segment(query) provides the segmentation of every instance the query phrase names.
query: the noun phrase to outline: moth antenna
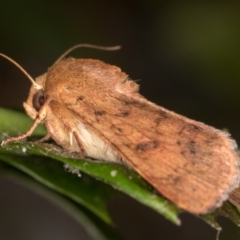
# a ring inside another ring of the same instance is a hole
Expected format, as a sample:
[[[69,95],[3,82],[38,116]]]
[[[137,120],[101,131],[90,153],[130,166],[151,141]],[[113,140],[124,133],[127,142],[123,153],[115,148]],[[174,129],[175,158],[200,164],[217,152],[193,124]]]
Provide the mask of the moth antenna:
[[[35,88],[39,90],[44,88],[41,87],[43,86],[38,85],[31,76],[27,73],[25,69],[24,69],[15,61],[6,55],[1,53],[0,52],[0,56],[1,56],[6,59],[12,63],[23,72],[32,83]]]
[[[109,51],[113,51],[118,50],[122,47],[118,45],[116,46],[107,47],[95,45],[87,44],[78,44],[76,45],[75,45],[62,54],[55,62],[54,64],[58,63],[60,61],[68,54],[74,50],[78,48],[82,48],[82,47],[95,49]]]

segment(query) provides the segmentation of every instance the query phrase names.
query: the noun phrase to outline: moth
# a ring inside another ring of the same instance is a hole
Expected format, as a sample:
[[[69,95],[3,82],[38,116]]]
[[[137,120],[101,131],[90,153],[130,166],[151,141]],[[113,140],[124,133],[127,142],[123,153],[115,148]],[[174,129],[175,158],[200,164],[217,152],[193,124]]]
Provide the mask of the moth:
[[[122,72],[120,68],[94,59],[78,59],[70,57],[64,58],[69,52],[78,47],[90,47],[84,44],[74,46],[61,56],[45,73],[34,80],[23,70],[32,82],[32,86],[27,101],[23,104],[27,114],[35,121],[25,134],[5,140],[1,145],[5,145],[10,142],[22,140],[31,135],[37,125],[41,123],[45,124],[49,137],[66,150],[79,153],[79,155],[107,161],[124,163],[136,171],[160,193],[181,208],[195,214],[205,214],[222,205],[232,191],[240,184],[240,162],[237,150],[237,143],[226,133],[204,124],[187,118],[168,110],[149,101],[140,94],[138,84],[130,79],[126,73]],[[16,65],[18,64],[3,54],[0,55],[7,58]]]

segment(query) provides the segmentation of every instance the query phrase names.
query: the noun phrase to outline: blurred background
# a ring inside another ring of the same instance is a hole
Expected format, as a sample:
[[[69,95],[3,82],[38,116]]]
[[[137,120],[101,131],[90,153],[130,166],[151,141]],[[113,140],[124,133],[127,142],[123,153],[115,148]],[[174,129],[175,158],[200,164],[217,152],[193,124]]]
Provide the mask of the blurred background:
[[[120,51],[110,52],[87,49],[80,49],[73,52],[72,56],[82,58],[96,58],[119,67],[141,85],[140,92],[148,99],[170,110],[220,129],[227,128],[234,138],[240,144],[240,130],[239,126],[240,118],[239,106],[240,76],[240,17],[239,12],[240,6],[237,1],[141,1],[132,0],[112,1],[107,0],[57,1],[52,0],[32,1],[2,0],[1,4],[0,17],[0,52],[6,54],[18,62],[31,76],[36,77],[45,72],[62,53],[70,47],[78,43],[88,43],[106,46],[119,45],[123,46]],[[91,239],[77,223],[62,211],[44,199],[28,190],[4,179],[0,179],[0,239],[22,240],[37,239]],[[123,196],[112,201],[109,205],[116,227],[125,239],[163,239],[168,240],[187,239],[215,239],[216,231],[195,217],[188,214],[182,214],[182,227],[177,227],[154,212],[127,197]],[[24,75],[14,66],[4,59],[0,59],[0,106],[9,108],[22,109],[22,104],[27,98],[30,83]],[[221,223],[224,229],[220,236],[220,240],[229,239],[239,239],[240,231],[230,221],[220,218]]]

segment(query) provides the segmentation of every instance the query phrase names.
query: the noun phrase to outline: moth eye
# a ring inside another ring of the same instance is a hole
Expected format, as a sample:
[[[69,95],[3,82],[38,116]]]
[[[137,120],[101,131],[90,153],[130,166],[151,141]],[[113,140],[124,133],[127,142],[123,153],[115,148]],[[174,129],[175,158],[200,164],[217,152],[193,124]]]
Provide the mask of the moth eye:
[[[33,102],[33,106],[37,112],[38,111],[39,111],[43,104],[44,104],[45,100],[45,98],[43,90],[40,90],[36,92],[33,97],[32,104]]]

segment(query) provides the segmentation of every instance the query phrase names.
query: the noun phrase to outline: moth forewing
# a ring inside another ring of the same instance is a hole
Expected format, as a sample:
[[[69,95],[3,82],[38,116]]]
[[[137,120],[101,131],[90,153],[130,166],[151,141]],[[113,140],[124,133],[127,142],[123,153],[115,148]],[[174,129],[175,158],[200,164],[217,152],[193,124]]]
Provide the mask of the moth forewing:
[[[118,67],[109,65],[97,60],[68,58],[63,60],[58,60],[46,73],[35,81],[43,88],[38,90],[32,88],[27,101],[24,105],[29,116],[35,119],[35,124],[28,133],[17,138],[21,139],[29,135],[35,126],[40,121],[46,125],[49,135],[60,145],[67,150],[77,152],[86,156],[111,161],[123,161],[135,170],[162,194],[184,210],[197,214],[206,213],[220,206],[227,198],[230,192],[239,185],[240,177],[239,157],[236,151],[236,143],[229,138],[227,134],[199,122],[194,121],[167,110],[148,101],[138,93],[138,85],[129,79]]]
[[[54,97],[54,101],[60,102],[62,107],[52,109],[56,114],[70,111],[71,115],[65,123],[66,127],[71,122],[79,121],[91,132],[112,148],[122,159],[126,163],[133,168],[144,178],[149,182],[161,193],[185,210],[198,214],[207,212],[221,205],[231,191],[239,185],[239,158],[236,152],[236,143],[228,137],[226,133],[208,126],[202,123],[191,120],[149,102],[137,93],[137,89],[120,69],[96,60],[78,59],[68,58],[55,65],[48,71],[45,92]],[[51,94],[53,84],[56,91]],[[118,91],[122,88],[126,91]],[[56,92],[60,92],[59,97]],[[64,119],[64,116],[58,118]]]

